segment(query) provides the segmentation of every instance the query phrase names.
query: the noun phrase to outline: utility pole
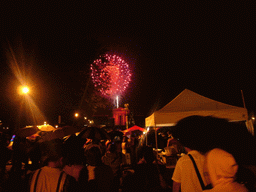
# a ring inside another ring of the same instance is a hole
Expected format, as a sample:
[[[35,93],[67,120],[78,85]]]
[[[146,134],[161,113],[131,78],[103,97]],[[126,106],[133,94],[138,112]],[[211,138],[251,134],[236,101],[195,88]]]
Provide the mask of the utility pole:
[[[126,113],[126,129],[128,129],[128,112],[129,108],[128,110],[129,104],[124,104]]]

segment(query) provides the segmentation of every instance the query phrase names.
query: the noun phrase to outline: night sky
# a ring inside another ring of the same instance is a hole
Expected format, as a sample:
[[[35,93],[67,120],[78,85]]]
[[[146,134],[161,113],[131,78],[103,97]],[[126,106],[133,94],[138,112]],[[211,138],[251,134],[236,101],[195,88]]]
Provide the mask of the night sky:
[[[126,2],[113,1],[112,3],[88,3],[83,2],[77,3],[48,3],[36,1],[32,3],[16,2],[3,4],[1,14],[1,100],[1,120],[12,123],[17,120],[18,111],[25,110],[24,114],[28,113],[22,105],[22,99],[17,93],[17,87],[20,83],[10,67],[10,58],[8,53],[13,50],[23,77],[28,84],[32,86],[31,96],[34,102],[50,122],[57,121],[58,114],[67,118],[78,109],[87,110],[83,104],[93,90],[90,77],[90,64],[102,53],[111,52],[121,55],[128,61],[132,70],[132,81],[128,90],[121,100],[121,105],[128,103],[135,115],[149,116],[152,112],[163,107],[173,99],[186,88],[209,98],[232,105],[243,107],[241,89],[243,92],[246,106],[250,112],[256,108],[255,95],[255,15],[254,4],[249,2],[233,2],[229,3],[219,2],[173,2],[165,1],[152,3]]]

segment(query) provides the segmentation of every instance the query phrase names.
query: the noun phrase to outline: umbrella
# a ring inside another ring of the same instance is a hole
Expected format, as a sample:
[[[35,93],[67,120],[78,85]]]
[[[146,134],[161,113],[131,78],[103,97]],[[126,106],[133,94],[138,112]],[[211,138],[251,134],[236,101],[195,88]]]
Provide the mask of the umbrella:
[[[95,127],[88,127],[82,131],[78,136],[80,136],[82,138],[94,139],[101,140],[110,139],[110,137],[107,132],[104,129],[100,128],[102,129]]]
[[[55,131],[47,132],[46,134],[42,136],[42,140],[45,141],[50,141],[56,139],[62,139],[66,136],[73,134],[74,134],[80,130],[79,128],[70,126],[65,126],[60,128],[53,130]]]
[[[122,138],[124,134],[125,133],[123,133],[120,131],[111,131],[109,132],[108,133],[109,137],[110,135],[111,140],[116,139],[114,138],[119,137],[121,140]]]
[[[28,126],[24,128],[22,128],[17,130],[15,134],[20,137],[28,137],[32,135],[38,133],[36,132],[40,131],[37,126]]]
[[[50,125],[39,125],[38,127],[40,131],[53,131],[57,129]]]

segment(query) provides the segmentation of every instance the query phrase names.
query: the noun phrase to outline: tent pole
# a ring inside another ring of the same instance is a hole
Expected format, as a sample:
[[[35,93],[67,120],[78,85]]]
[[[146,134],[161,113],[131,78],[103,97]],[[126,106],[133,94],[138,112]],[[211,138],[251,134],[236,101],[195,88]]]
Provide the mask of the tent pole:
[[[245,125],[246,124],[247,129],[254,137],[254,127],[252,121],[253,120],[249,120],[249,114],[248,116],[248,120],[247,118]],[[241,91],[243,102],[244,107],[246,110],[246,107],[244,97],[242,89]]]
[[[155,131],[155,135],[156,149],[156,158],[158,164],[158,144],[157,133],[156,122],[154,125]]]
[[[244,97],[243,92],[241,89],[241,93],[243,101],[244,108],[246,108]]]
[[[155,114],[154,117],[154,122],[155,136],[156,150],[158,151],[157,137],[157,131],[156,127]]]
[[[156,147],[156,151],[158,148],[158,143],[157,136],[157,132],[156,123],[154,127],[155,129],[155,137]]]
[[[147,129],[146,136],[146,146],[148,146],[148,131]]]

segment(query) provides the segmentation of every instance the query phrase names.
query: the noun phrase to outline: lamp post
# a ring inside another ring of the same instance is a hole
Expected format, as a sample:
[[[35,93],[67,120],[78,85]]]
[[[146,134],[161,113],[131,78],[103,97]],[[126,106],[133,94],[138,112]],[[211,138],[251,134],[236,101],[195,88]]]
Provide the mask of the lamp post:
[[[125,106],[126,117],[126,129],[128,129],[128,112],[129,108],[128,110],[129,104],[128,103],[123,105]]]

